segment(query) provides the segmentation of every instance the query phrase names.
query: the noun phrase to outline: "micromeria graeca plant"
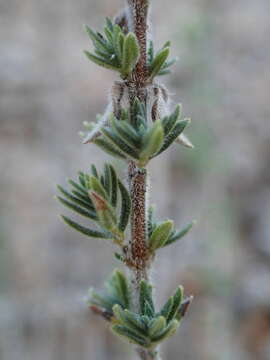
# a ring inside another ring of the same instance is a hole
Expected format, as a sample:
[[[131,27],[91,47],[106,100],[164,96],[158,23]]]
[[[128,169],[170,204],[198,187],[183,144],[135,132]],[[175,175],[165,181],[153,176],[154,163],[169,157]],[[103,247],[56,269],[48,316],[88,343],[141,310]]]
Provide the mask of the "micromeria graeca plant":
[[[62,204],[86,218],[96,225],[94,229],[83,226],[63,215],[63,220],[74,229],[87,236],[112,241],[118,249],[114,256],[128,268],[128,276],[118,269],[113,272],[106,284],[106,290],[100,293],[91,289],[88,302],[91,309],[110,323],[112,331],[129,343],[135,344],[138,355],[142,360],[161,359],[158,348],[161,342],[175,333],[193,297],[184,297],[183,289],[180,285],[160,310],[155,308],[150,277],[151,267],[157,251],[176,242],[189,232],[195,222],[178,231],[171,220],[155,221],[153,214],[153,207],[147,204],[148,181],[147,164],[166,150],[175,142],[190,148],[194,147],[183,132],[189,123],[189,119],[181,119],[181,105],[170,111],[168,93],[165,87],[157,80],[158,76],[168,74],[175,59],[169,60],[170,42],[166,43],[159,51],[155,52],[152,40],[148,40],[150,30],[148,20],[150,0],[127,0],[127,5],[124,11],[112,21],[107,18],[103,35],[86,26],[86,31],[90,38],[94,48],[93,52],[85,51],[86,56],[96,64],[119,73],[120,79],[113,84],[109,103],[103,116],[98,117],[96,123],[84,123],[86,131],[82,133],[84,143],[94,144],[112,156],[121,159],[127,164],[128,180],[127,186],[119,179],[115,170],[111,164],[105,164],[104,169],[101,173],[92,164],[90,173],[79,172],[78,181],[69,180],[70,191],[58,186],[60,194],[58,198]]]

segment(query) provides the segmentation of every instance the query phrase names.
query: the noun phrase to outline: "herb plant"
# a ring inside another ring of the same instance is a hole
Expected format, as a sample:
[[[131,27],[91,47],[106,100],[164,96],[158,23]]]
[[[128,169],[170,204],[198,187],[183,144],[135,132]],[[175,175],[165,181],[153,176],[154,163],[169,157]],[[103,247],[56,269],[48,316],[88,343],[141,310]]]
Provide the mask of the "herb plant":
[[[90,290],[88,303],[91,309],[108,321],[114,333],[129,343],[134,344],[139,357],[143,360],[160,359],[159,344],[175,333],[193,297],[185,297],[183,288],[179,286],[161,309],[155,309],[150,276],[151,268],[157,252],[162,248],[173,244],[187,234],[194,224],[193,221],[182,230],[177,230],[172,220],[156,221],[153,207],[147,203],[148,177],[147,165],[153,159],[157,157],[175,143],[191,148],[194,147],[183,132],[191,120],[182,117],[182,105],[177,105],[174,109],[170,109],[170,101],[167,89],[158,80],[160,76],[168,74],[176,59],[170,59],[170,41],[156,52],[153,42],[150,38],[150,26],[148,20],[150,0],[127,0],[127,5],[123,12],[113,20],[106,19],[103,33],[97,32],[86,26],[86,31],[92,43],[92,51],[84,51],[88,59],[100,66],[118,73],[120,78],[113,84],[109,103],[103,115],[98,117],[96,122],[84,123],[85,130],[82,134],[84,143],[95,145],[113,157],[120,159],[126,163],[128,176],[127,184],[119,178],[112,164],[106,163],[101,172],[93,164],[89,173],[79,172],[77,181],[69,180],[69,189],[58,186],[60,202],[73,211],[87,218],[90,227],[82,225],[66,216],[61,216],[67,225],[88,237],[103,239],[115,243],[115,258],[130,270],[126,273],[116,269],[106,283],[106,289],[102,292]]]

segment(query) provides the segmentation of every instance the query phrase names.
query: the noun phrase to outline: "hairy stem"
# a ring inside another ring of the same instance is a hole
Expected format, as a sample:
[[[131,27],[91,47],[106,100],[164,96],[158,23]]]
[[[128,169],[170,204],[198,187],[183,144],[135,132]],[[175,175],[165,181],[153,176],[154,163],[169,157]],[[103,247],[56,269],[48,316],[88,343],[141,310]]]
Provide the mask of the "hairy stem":
[[[132,275],[133,295],[133,304],[135,312],[139,310],[139,284],[142,279],[149,280],[150,262],[147,244],[147,218],[146,220],[147,206],[146,200],[147,194],[147,169],[138,168],[134,162],[130,162],[128,172],[130,193],[132,202],[131,221],[131,239],[129,248],[129,252]],[[127,0],[129,8],[129,13],[132,18],[132,25],[140,46],[140,58],[129,82],[130,108],[132,108],[132,102],[134,97],[138,97],[147,107],[147,92],[146,88],[147,76],[147,40],[148,20],[149,0]],[[141,360],[161,360],[158,354],[138,347],[137,352]]]

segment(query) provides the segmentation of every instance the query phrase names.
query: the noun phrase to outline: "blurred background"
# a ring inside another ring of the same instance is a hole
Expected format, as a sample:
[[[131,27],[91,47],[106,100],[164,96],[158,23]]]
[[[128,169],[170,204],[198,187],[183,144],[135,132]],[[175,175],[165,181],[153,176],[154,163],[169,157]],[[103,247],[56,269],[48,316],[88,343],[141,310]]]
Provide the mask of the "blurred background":
[[[151,202],[157,204],[158,218],[170,217],[181,227],[195,218],[199,224],[182,242],[161,251],[156,262],[153,276],[156,281],[157,304],[162,304],[180,282],[188,294],[195,294],[195,299],[179,333],[163,346],[162,351],[165,360],[233,360],[270,360],[270,180],[270,50],[269,46],[270,24],[270,2],[266,0],[169,0],[154,0],[152,10],[153,34],[159,46],[171,38],[173,55],[180,57],[172,75],[162,79],[170,89],[173,102],[183,102],[185,116],[194,119],[187,133],[196,147],[192,151],[176,145],[151,164]],[[59,1],[45,0],[0,0],[0,236],[0,359],[7,360],[122,360],[135,358],[130,348],[113,336],[100,318],[94,316],[85,306],[84,298],[90,285],[100,289],[109,272],[119,265],[112,255],[112,248],[108,243],[83,237],[69,229],[56,216],[66,211],[54,200],[56,182],[64,185],[67,177],[75,177],[78,170],[87,170],[92,162],[101,167],[104,160],[112,161],[92,145],[81,145],[78,134],[85,120],[95,120],[95,113],[102,113],[107,103],[108,92],[115,75],[90,63],[81,51],[91,46],[81,26],[86,23],[101,30],[105,16],[114,16],[123,5],[123,0],[63,0]],[[113,161],[114,165],[124,174],[123,164]]]

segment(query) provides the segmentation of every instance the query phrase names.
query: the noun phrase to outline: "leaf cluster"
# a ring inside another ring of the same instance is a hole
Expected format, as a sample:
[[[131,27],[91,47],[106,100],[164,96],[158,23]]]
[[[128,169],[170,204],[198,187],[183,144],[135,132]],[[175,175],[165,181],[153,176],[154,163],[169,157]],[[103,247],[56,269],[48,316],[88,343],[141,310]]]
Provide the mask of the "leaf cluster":
[[[106,284],[107,291],[103,293],[98,293],[93,290],[90,291],[90,297],[88,301],[90,306],[97,306],[108,314],[112,324],[112,331],[126,341],[148,349],[153,349],[163,341],[174,334],[178,328],[181,320],[184,315],[183,308],[186,303],[183,296],[183,289],[180,285],[175,292],[158,312],[155,309],[153,301],[152,286],[143,279],[140,284],[139,312],[131,311],[131,292],[125,275],[120,271],[116,269],[110,279]]]
[[[139,167],[143,167],[153,158],[164,152],[171,144],[175,142],[182,133],[191,120],[185,118],[181,121],[181,106],[177,105],[175,109],[170,115],[163,118],[152,123],[147,122],[147,116],[145,106],[137,99],[135,99],[131,111],[123,110],[119,119],[115,115],[111,114],[109,124],[100,128],[101,135],[96,138],[93,142],[102,149],[114,157],[129,160],[134,160]]]
[[[106,239],[111,239],[116,243],[120,245],[124,242],[124,232],[127,226],[129,219],[131,207],[131,202],[129,194],[126,188],[117,176],[113,166],[109,164],[105,164],[103,173],[99,175],[96,168],[93,164],[91,168],[91,173],[87,173],[79,172],[77,182],[71,179],[67,180],[71,188],[69,191],[58,185],[61,196],[57,196],[58,200],[65,206],[82,216],[94,221],[101,230],[94,230],[81,225],[65,216],[62,217],[66,224],[83,234],[92,237]]]
[[[134,33],[130,32],[126,35],[118,24],[113,24],[111,20],[107,18],[104,30],[104,35],[98,32],[93,31],[90,27],[86,26],[85,28],[94,46],[94,53],[85,50],[85,53],[88,59],[100,66],[119,72],[122,78],[127,79],[135,67],[139,59],[140,55],[139,45],[136,37]]]
[[[170,41],[166,42],[162,48],[156,53],[155,54],[153,41],[151,40],[149,43],[147,57],[147,64],[149,76],[150,79],[152,79],[156,76],[167,75],[165,74],[170,74],[170,68],[177,60],[177,58],[173,58],[169,60],[168,59],[170,51],[170,45],[171,45]]]

